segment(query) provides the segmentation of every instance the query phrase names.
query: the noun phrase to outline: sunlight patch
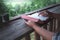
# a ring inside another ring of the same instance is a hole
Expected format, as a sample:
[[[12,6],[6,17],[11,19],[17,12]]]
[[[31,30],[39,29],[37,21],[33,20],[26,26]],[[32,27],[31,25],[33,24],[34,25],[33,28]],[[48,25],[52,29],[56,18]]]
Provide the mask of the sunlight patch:
[[[26,3],[26,5],[30,5],[32,1],[30,0],[6,0],[8,1],[4,0],[7,5],[11,4],[14,8],[15,6],[15,5],[19,4],[20,6],[24,6]]]

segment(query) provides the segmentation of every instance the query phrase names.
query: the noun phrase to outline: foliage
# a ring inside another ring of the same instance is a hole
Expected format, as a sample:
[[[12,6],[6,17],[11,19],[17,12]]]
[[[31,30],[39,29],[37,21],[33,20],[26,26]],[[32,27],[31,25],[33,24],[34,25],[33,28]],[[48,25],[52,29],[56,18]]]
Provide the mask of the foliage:
[[[7,12],[8,10],[8,9],[5,5],[3,1],[4,0],[0,0],[0,15],[1,15]]]
[[[44,7],[52,4],[56,4],[56,3],[60,2],[60,0],[37,0],[39,1],[35,0],[32,0],[31,4],[30,5],[26,5],[26,4],[22,7],[18,4],[14,5],[16,6],[14,7],[10,4],[11,5],[7,5],[8,9],[8,12],[10,16],[14,16],[24,13],[29,12],[35,10],[40,9]],[[3,8],[4,8],[4,7],[3,6]],[[1,8],[1,10],[2,10],[2,9]]]

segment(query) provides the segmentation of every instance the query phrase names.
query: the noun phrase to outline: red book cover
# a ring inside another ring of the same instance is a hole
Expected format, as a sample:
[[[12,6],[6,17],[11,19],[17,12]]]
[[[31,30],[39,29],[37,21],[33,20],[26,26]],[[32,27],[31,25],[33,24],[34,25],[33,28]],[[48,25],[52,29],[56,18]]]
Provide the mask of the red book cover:
[[[32,21],[37,22],[40,20],[38,19],[37,19],[30,17],[27,15],[22,15],[21,18]]]

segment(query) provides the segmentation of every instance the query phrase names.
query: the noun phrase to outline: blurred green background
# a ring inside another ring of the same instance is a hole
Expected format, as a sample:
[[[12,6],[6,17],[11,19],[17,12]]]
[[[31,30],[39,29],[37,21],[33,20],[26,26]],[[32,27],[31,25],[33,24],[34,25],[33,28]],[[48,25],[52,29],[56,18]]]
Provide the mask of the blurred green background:
[[[2,10],[5,10],[3,11],[9,13],[9,16],[12,17],[13,17],[20,14],[26,13],[31,11],[40,9],[45,7],[46,6],[53,4],[59,3],[60,1],[60,0],[0,0],[0,14],[3,14]]]

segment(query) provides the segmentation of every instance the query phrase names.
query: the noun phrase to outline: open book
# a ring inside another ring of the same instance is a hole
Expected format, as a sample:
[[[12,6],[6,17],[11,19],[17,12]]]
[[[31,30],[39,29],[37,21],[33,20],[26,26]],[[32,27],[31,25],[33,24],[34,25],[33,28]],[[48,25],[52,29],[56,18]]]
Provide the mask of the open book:
[[[39,13],[33,13],[35,14],[27,15],[23,15],[20,17],[28,21],[29,19],[29,21],[33,21],[37,23],[35,24],[41,25],[41,26],[46,24],[53,19],[48,16],[43,16]]]
[[[45,21],[50,17],[39,15],[41,13],[35,13],[31,15],[22,15],[21,17],[24,19],[34,21],[36,22],[40,20],[41,21]]]

